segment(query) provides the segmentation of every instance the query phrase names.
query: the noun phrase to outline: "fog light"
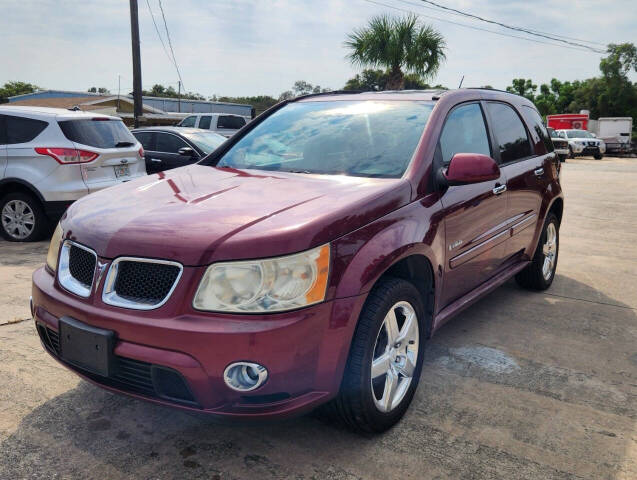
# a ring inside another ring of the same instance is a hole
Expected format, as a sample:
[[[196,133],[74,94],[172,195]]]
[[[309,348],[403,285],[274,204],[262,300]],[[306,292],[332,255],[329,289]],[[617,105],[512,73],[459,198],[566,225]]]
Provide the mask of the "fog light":
[[[262,385],[266,380],[268,376],[267,369],[263,366],[256,363],[246,362],[237,362],[229,365],[224,372],[224,380],[227,386],[234,390],[244,392],[250,391],[255,389]]]

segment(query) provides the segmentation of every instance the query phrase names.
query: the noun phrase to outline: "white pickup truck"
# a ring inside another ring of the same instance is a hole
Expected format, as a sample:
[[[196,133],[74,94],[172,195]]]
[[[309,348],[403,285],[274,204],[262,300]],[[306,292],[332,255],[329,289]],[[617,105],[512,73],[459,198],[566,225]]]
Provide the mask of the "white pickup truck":
[[[200,113],[188,116],[182,120],[176,125],[179,127],[189,127],[210,130],[229,138],[247,123],[246,118],[240,115],[217,113]]]

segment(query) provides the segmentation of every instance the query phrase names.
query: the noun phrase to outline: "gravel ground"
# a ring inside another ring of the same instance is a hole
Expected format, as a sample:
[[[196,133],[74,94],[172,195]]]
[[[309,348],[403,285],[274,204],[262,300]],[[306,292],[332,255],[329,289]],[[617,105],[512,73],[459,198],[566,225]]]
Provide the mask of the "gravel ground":
[[[312,415],[274,423],[226,424],[205,416],[191,414],[108,393],[79,379],[51,359],[41,348],[28,312],[31,272],[45,261],[47,242],[27,245],[0,243],[0,479],[102,478],[115,479],[191,478],[222,479],[534,479],[637,479],[637,207],[637,160],[604,158],[603,162],[585,159],[569,160],[562,171],[566,202],[557,275],[552,288],[543,294],[523,291],[510,281],[445,326],[428,345],[421,383],[409,413],[399,425],[382,436],[361,437]]]

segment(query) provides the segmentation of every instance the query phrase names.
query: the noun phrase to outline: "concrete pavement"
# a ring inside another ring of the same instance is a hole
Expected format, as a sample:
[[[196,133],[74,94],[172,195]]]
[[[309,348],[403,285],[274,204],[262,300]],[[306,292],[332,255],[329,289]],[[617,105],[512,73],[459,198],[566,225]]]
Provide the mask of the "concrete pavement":
[[[511,281],[446,325],[428,345],[423,377],[410,411],[398,426],[382,436],[361,437],[312,415],[277,423],[228,425],[205,416],[185,413],[109,393],[82,381],[52,360],[42,349],[31,321],[6,323],[27,318],[31,271],[45,260],[47,242],[31,245],[0,243],[0,341],[0,478],[97,478],[120,479],[182,478],[257,479],[578,479],[583,478],[629,480],[637,477],[637,159],[605,159],[601,161],[581,159],[566,162],[562,171],[566,199],[557,276],[551,289],[541,294],[521,290]]]

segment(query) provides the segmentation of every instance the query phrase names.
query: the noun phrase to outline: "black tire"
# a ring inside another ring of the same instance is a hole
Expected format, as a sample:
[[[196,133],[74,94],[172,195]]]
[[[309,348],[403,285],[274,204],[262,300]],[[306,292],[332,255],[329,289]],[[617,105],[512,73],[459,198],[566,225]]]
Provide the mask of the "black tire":
[[[566,161],[567,155],[561,154],[559,155],[559,159],[561,163],[565,163]]]
[[[10,192],[0,199],[0,234],[5,240],[17,242],[30,242],[40,240],[48,231],[50,222],[45,214],[41,204],[35,197],[29,194],[20,192]],[[5,207],[11,208],[16,202],[23,202],[33,214],[33,224],[32,228],[27,224],[27,229],[31,231],[26,236],[22,237],[17,230],[8,230],[9,225],[7,222],[8,218],[5,215]]]
[[[603,158],[603,154],[599,153],[594,155],[594,159],[599,160],[601,160]]]
[[[535,253],[531,262],[527,267],[516,275],[516,281],[521,287],[533,290],[541,291],[549,288],[554,280],[559,254],[559,222],[557,216],[553,213],[549,213],[545,221],[539,241]],[[551,224],[555,230],[555,245],[554,258],[550,272],[550,276],[545,276],[543,269],[544,264],[547,256],[544,252],[544,247],[547,242],[547,237]]]
[[[422,367],[428,322],[420,293],[412,284],[404,280],[395,278],[388,278],[380,281],[370,293],[359,318],[338,396],[327,405],[325,411],[339,419],[351,429],[358,432],[379,433],[389,429],[400,420],[408,408],[417,387]],[[388,412],[382,412],[376,405],[372,389],[371,366],[380,333],[386,314],[399,302],[407,302],[412,306],[416,314],[418,327],[418,353],[411,381],[400,403]]]
[[[569,145],[569,153],[568,158],[573,159],[575,158],[575,155],[571,147]]]

